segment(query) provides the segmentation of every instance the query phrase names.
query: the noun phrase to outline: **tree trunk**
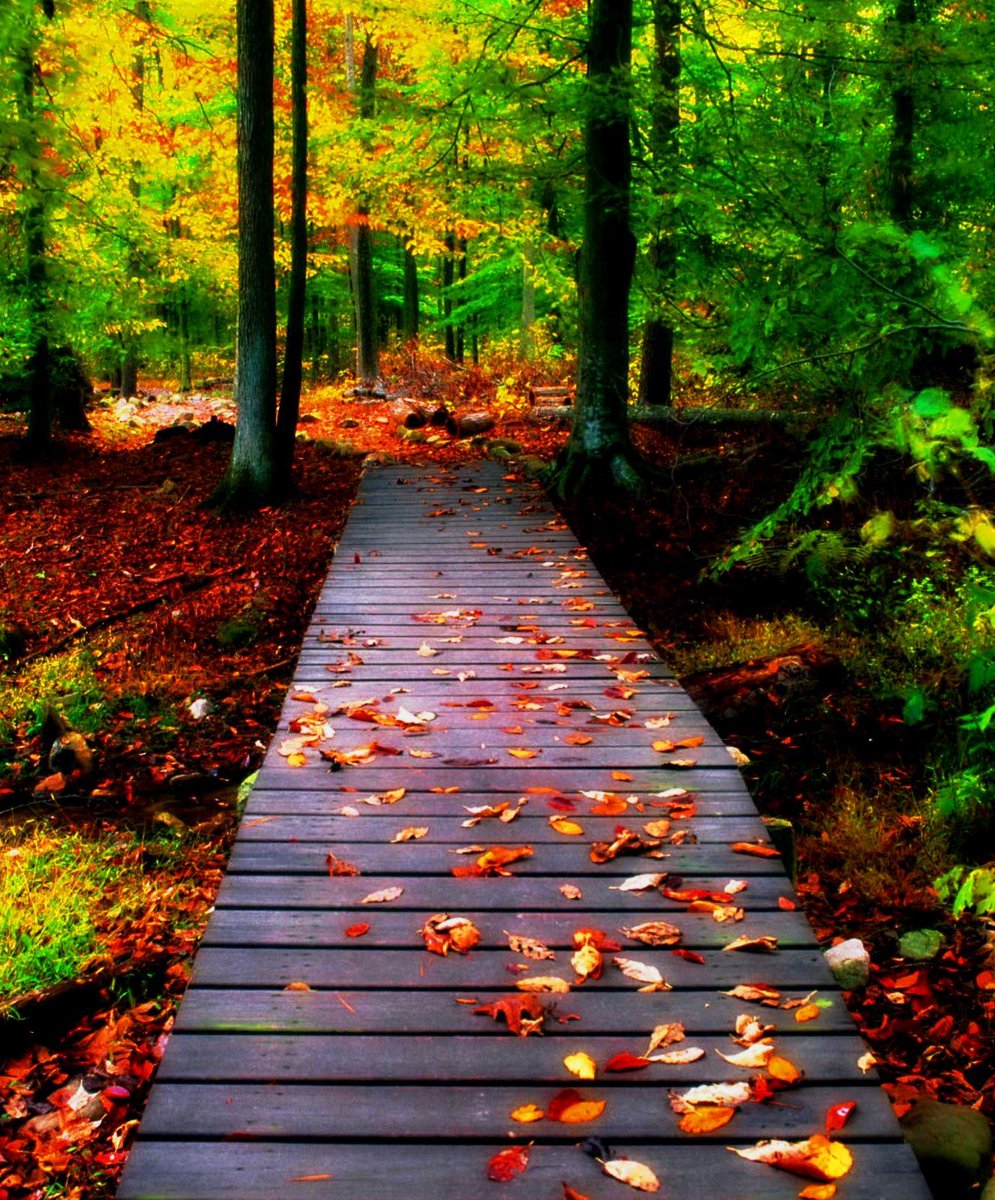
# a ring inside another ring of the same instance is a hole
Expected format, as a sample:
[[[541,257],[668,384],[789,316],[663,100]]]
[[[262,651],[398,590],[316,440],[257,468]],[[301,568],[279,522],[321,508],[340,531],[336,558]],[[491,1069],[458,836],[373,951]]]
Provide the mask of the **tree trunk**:
[[[458,256],[457,267],[457,277],[461,285],[467,280],[468,263],[468,242],[464,237],[458,240],[457,249]],[[456,327],[456,360],[459,364],[463,364],[465,360],[465,341],[466,335],[465,324],[462,320]],[[460,288],[461,302],[465,303],[465,290]]]
[[[535,357],[536,349],[534,330],[536,315],[535,264],[535,244],[529,237],[523,246],[522,301],[519,346],[519,357],[525,361],[529,361]]]
[[[369,220],[369,207],[364,197],[357,205],[356,219],[350,229],[350,264],[353,292],[357,350],[357,378],[364,384],[373,382],[379,376],[379,350],[372,236]],[[350,52],[347,59],[348,84],[358,97],[358,113],[361,123],[361,142],[368,147],[369,137],[368,128],[375,114],[375,87],[378,64],[378,49],[370,33],[366,33],[359,79],[357,84],[351,52],[352,20],[347,17],[346,36]]]
[[[445,357],[452,362],[456,362],[456,341],[455,330],[451,318],[453,308],[452,295],[455,273],[455,234],[449,230],[444,237],[445,251],[442,267],[443,308],[445,341]]]
[[[627,420],[628,362],[628,302],[636,244],[629,225],[631,174],[629,72],[631,56],[632,0],[590,0],[585,135],[584,219],[578,278],[581,336],[577,401],[571,435],[550,476],[551,487],[563,498],[577,499],[586,494],[620,491],[632,493],[642,490],[644,480],[639,461],[631,442]]]
[[[405,342],[417,341],[419,334],[420,318],[419,285],[417,260],[410,248],[406,246],[404,250],[403,280],[404,282],[402,335]]]
[[[300,407],[306,303],[307,243],[307,190],[308,134],[306,98],[307,76],[307,0],[293,0],[291,64],[292,140],[292,189],[291,256],[286,337],[282,382],[276,433],[280,470],[289,479],[291,472],[296,431]]]
[[[238,417],[228,471],[215,492],[214,501],[225,508],[258,506],[277,498],[283,488],[275,452],[276,383],[274,231],[273,203],[273,62],[274,30],[273,0],[238,0],[237,8],[239,265],[238,269],[237,380]]]
[[[651,308],[644,327],[638,401],[643,405],[671,405],[672,395],[674,330],[671,322],[664,317],[664,303],[672,298],[677,266],[677,250],[673,226],[675,213],[672,200],[676,187],[679,147],[680,102],[679,97],[681,0],[653,0],[653,12],[655,52],[650,141],[655,180],[653,189],[658,202],[657,226],[653,233],[648,254],[648,262],[651,278],[649,289]]]
[[[899,81],[893,91],[893,127],[888,169],[890,214],[895,222],[907,230],[911,229],[914,219],[915,190],[914,179],[914,147],[917,117],[915,95],[909,76],[912,68],[902,51],[907,48],[914,35],[917,18],[917,0],[896,0],[894,18],[898,28],[897,38],[899,53],[896,70]]]

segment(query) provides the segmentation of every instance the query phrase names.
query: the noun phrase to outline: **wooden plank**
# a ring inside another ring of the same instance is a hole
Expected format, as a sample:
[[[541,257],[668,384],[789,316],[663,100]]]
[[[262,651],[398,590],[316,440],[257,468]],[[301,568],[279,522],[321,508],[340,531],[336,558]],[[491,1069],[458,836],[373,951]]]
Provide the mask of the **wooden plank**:
[[[233,989],[193,987],[186,993],[175,1024],[176,1032],[353,1034],[393,1036],[403,1034],[460,1034],[473,1036],[506,1033],[503,1026],[473,1012],[474,1005],[459,1001],[476,999],[476,993],[437,995],[428,1004],[424,993],[396,990],[311,990]],[[729,1036],[738,1014],[749,1010],[774,1028],[774,1037],[801,1029],[792,1010],[755,1005],[722,995],[717,988],[702,988],[634,996],[625,1004],[615,992],[578,991],[562,997],[547,998],[554,1015],[546,1022],[545,1036],[562,1036],[568,1042],[578,1037],[597,1034],[618,1034],[644,1040],[657,1023],[682,1022],[690,1039],[702,1035]],[[828,988],[819,990],[819,998],[831,1002],[806,1028],[807,1034],[854,1033],[854,1025],[839,992]],[[503,993],[480,991],[479,1002],[488,1003]],[[507,993],[514,992],[511,977]],[[791,994],[796,1000],[806,993]]]
[[[591,862],[589,844],[576,840],[571,844],[542,843],[531,857],[522,858],[507,868],[517,876],[612,877],[610,884],[618,885],[621,879],[646,872],[688,875],[738,875],[748,880],[756,876],[784,877],[780,867],[773,860],[734,852],[727,846],[711,844],[661,848],[648,855],[623,855],[605,863]],[[452,846],[413,841],[394,845],[377,842],[336,845],[335,850],[365,875],[448,876],[454,869],[474,864],[479,854],[456,855]],[[317,842],[239,842],[234,846],[227,869],[234,873],[328,876],[328,845]],[[503,830],[491,841],[486,831],[468,831],[464,844],[484,847],[501,846],[509,841]]]
[[[559,876],[474,879],[458,879],[448,876],[398,878],[391,876],[329,877],[252,875],[228,874],[218,894],[216,905],[249,908],[311,908],[354,909],[367,914],[382,910],[378,905],[362,905],[362,899],[371,892],[396,884],[405,888],[402,896],[390,908],[423,911],[570,911],[580,906],[559,891]],[[611,877],[585,877],[582,886],[584,904],[628,914],[643,913],[646,920],[655,915],[670,921],[687,906],[652,894],[610,891]],[[791,891],[783,875],[753,878],[747,892],[735,897],[740,907],[756,912],[778,908],[778,899]],[[719,892],[727,881],[727,877],[686,876],[688,886]]]
[[[398,1085],[391,1086],[239,1084],[236,1105],[229,1085],[162,1082],[153,1090],[142,1122],[146,1136],[240,1137],[245,1139],[322,1138],[374,1139],[389,1129],[391,1138],[422,1139],[498,1138],[514,1127],[507,1114],[526,1102],[546,1107],[559,1090],[538,1083],[530,1086]],[[585,1098],[610,1100],[601,1118],[581,1126],[542,1121],[524,1134],[572,1143],[592,1133],[605,1140],[686,1141],[662,1087],[631,1084],[611,1086],[602,1082],[577,1088]],[[728,1146],[731,1137],[749,1142],[767,1135],[773,1121],[783,1136],[802,1139],[821,1127],[827,1107],[850,1097],[839,1087],[815,1086],[796,1089],[777,1109],[758,1104],[743,1105],[729,1125],[696,1139],[697,1145],[709,1141]],[[880,1088],[864,1088],[846,1131],[848,1139],[894,1137],[895,1123],[890,1104]],[[617,1102],[611,1102],[615,1091],[622,1093]],[[565,1071],[563,1085],[571,1083]]]
[[[563,1181],[598,1200],[630,1200],[639,1193],[606,1176],[595,1161],[578,1146],[538,1144],[531,1153],[526,1174],[504,1184],[486,1179],[486,1164],[491,1156],[509,1144],[505,1138],[470,1146],[457,1146],[441,1127],[428,1145],[386,1145],[380,1140],[363,1144],[150,1141],[139,1146],[117,1193],[118,1200],[299,1200],[303,1195],[328,1200],[381,1200],[395,1196],[410,1200],[524,1200],[563,1200]],[[661,1181],[660,1197],[676,1200],[794,1200],[805,1180],[740,1158],[721,1147],[706,1144],[646,1146],[624,1142],[613,1146],[614,1153],[648,1163]],[[855,1163],[839,1194],[847,1200],[931,1200],[911,1151],[904,1143],[854,1147]]]
[[[562,1062],[565,1055],[583,1051],[602,1067],[618,1053],[641,1054],[649,1043],[647,1037],[592,1036],[572,1032],[557,1036],[518,1038],[504,1034],[397,1036],[384,1048],[363,1037],[273,1034],[175,1034],[170,1043],[170,1052],[158,1072],[157,1079],[194,1082],[248,1081],[356,1083],[417,1082],[436,1078],[443,1063],[447,1080],[466,1083],[521,1082],[563,1086],[571,1080]],[[856,1064],[864,1046],[854,1034],[789,1034],[779,1037],[776,1049],[804,1073],[807,1084],[847,1084],[853,1089],[877,1086]],[[629,1081],[669,1088],[748,1079],[751,1073],[720,1058],[741,1050],[730,1038],[702,1037],[694,1040],[705,1056],[685,1065],[655,1064],[626,1076]],[[623,1083],[623,1076],[601,1073],[599,1079]]]
[[[344,932],[356,923],[352,912],[330,913],[327,909],[299,910],[273,910],[219,908],[212,914],[203,938],[203,945],[339,947],[358,944]],[[639,943],[625,939],[621,926],[636,923],[618,919],[617,912],[579,909],[570,913],[473,913],[473,920],[481,935],[480,949],[507,948],[506,931],[537,939],[555,951],[568,951],[559,955],[560,963],[572,953],[574,930],[584,927],[602,928],[610,936],[625,943],[630,956],[638,957]],[[682,930],[681,946],[694,950],[718,950],[734,936],[777,936],[780,948],[812,948],[812,930],[802,912],[774,912],[748,913],[732,927],[717,923],[704,913],[681,913],[670,921]],[[409,912],[384,911],[364,917],[370,928],[362,937],[363,947],[401,948],[413,946],[419,925]],[[758,970],[763,966],[758,961],[749,965]]]
[[[411,949],[396,950],[361,944],[334,950],[306,947],[202,947],[196,960],[192,982],[199,987],[244,988],[280,988],[301,982],[315,989],[400,988],[421,991],[451,991],[514,990],[518,979],[535,976],[558,978],[570,986],[576,977],[565,952],[552,962],[534,963],[506,951],[476,950],[468,954],[430,955],[420,944],[417,919],[412,921]],[[741,982],[760,979],[774,987],[795,992],[832,987],[832,977],[818,949],[783,950],[765,956],[717,950],[704,951],[705,964],[689,962],[665,950],[628,943],[618,953],[655,968],[674,989],[701,985],[705,981],[719,989],[731,989]],[[562,1003],[566,1005],[580,991],[634,994],[639,986],[612,964],[613,955],[606,954],[602,976],[575,986]],[[651,1020],[654,993],[638,995],[633,1003],[641,1003]],[[508,973],[512,965],[525,967],[525,974]],[[729,930],[730,943],[738,932]]]

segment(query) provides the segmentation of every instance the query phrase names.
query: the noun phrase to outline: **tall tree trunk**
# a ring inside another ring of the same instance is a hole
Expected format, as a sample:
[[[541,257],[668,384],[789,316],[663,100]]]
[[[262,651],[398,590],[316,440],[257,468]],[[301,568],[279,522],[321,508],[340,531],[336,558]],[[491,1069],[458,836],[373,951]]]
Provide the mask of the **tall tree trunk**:
[[[277,421],[277,449],[281,472],[290,478],[301,394],[306,303],[307,248],[307,173],[308,157],[307,86],[307,0],[293,0],[291,62],[292,142],[292,189],[291,256],[286,337],[281,393]]]
[[[910,75],[912,68],[906,53],[915,33],[917,18],[917,0],[896,0],[894,18],[897,25],[899,60],[896,64],[897,82],[892,94],[893,112],[893,128],[888,167],[889,197],[889,211],[894,221],[908,231],[914,223],[915,186],[914,181],[914,162],[917,113],[915,96]]]
[[[526,362],[534,358],[536,350],[534,327],[536,318],[535,259],[535,245],[531,238],[527,238],[522,251],[523,264],[522,277],[522,300],[519,342],[519,357]]]
[[[404,252],[403,275],[404,286],[403,299],[403,317],[402,334],[405,342],[415,342],[419,337],[420,317],[419,285],[417,260],[410,247],[405,246]]]
[[[451,231],[447,231],[444,238],[445,252],[442,264],[442,275],[443,307],[445,342],[445,357],[452,362],[456,362],[456,332],[451,320],[453,308],[452,293],[455,275],[455,234]]]
[[[464,284],[467,278],[468,268],[468,241],[464,238],[460,238],[457,244],[458,259],[457,264],[457,277],[460,284]],[[463,364],[465,359],[465,344],[466,338],[465,323],[461,320],[456,327],[456,360],[459,364]],[[461,302],[465,304],[465,292],[461,287]]]
[[[636,244],[630,228],[631,153],[629,140],[632,0],[590,0],[587,71],[587,101],[584,126],[585,170],[583,237],[578,275],[581,333],[578,393],[571,435],[550,476],[551,485],[564,499],[613,491],[637,492],[643,488],[643,475],[631,441],[627,419],[628,367],[628,302]]]
[[[239,246],[237,349],[237,422],[229,467],[215,494],[215,502],[225,507],[252,507],[275,500],[283,489],[275,451],[276,387],[277,383],[273,192],[273,121],[274,25],[273,0],[237,0],[238,105],[238,162]]]
[[[27,198],[23,212],[23,227],[28,309],[32,347],[29,362],[29,404],[25,447],[30,454],[45,454],[50,447],[52,415],[51,347],[50,343],[51,307],[48,289],[46,195],[42,177],[42,149],[36,101],[36,67],[34,37],[29,40],[19,65],[21,89],[19,100],[29,144],[24,147],[29,164]],[[50,19],[55,13],[52,4],[43,0],[43,13]]]
[[[681,0],[653,0],[654,46],[655,51],[650,140],[655,179],[654,189],[658,202],[657,226],[652,235],[648,256],[650,275],[650,311],[644,326],[639,391],[640,405],[671,405],[672,399],[674,329],[672,322],[665,318],[663,305],[672,295],[677,270],[677,247],[673,226],[675,211],[672,203],[678,168],[680,108],[679,85],[681,62],[680,52]]]
[[[357,376],[361,382],[370,383],[379,376],[379,346],[372,235],[369,220],[370,210],[365,197],[361,197],[354,222],[350,229],[350,265],[353,291],[357,352]],[[361,142],[367,147],[369,142],[369,126],[375,115],[375,88],[378,65],[378,48],[368,30],[365,36],[364,48],[358,83],[356,79],[352,48],[352,18],[346,17],[347,79],[349,87],[358,96],[358,112],[362,127]]]

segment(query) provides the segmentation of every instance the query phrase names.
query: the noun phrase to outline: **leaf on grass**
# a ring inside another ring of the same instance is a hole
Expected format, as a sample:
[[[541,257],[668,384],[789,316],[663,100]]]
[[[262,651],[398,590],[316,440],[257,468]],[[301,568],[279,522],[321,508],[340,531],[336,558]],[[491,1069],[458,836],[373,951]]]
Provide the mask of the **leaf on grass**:
[[[505,930],[503,931],[508,939],[509,949],[513,952],[532,960],[541,961],[555,958],[555,952],[550,949],[543,943],[535,939],[521,935],[511,933]]]
[[[478,929],[469,918],[462,916],[452,916],[445,912],[435,914],[427,919],[423,925],[421,931],[426,947],[430,952],[446,957],[451,950],[464,955],[480,941],[481,936]]]
[[[768,1040],[754,1042],[740,1052],[731,1055],[727,1055],[716,1049],[718,1056],[731,1065],[744,1069],[753,1069],[764,1068],[772,1057],[775,1049],[773,1043]]]
[[[475,1014],[486,1015],[497,1021],[503,1018],[512,1034],[523,1037],[533,1034],[541,1034],[543,1024],[550,1011],[533,995],[525,995],[509,994],[501,997],[489,1004],[479,1006],[474,1009]]]
[[[361,922],[349,926],[345,931],[345,936],[351,938],[358,938],[363,936],[370,931],[370,924],[366,922]]]
[[[632,926],[628,926],[621,928],[623,933],[630,938],[652,946],[670,946],[676,944],[683,934],[679,928],[665,921],[651,921]]]
[[[777,951],[778,945],[778,938],[773,936],[765,935],[756,937],[741,936],[723,947],[723,951],[744,951],[766,953],[773,953]]]
[[[619,1052],[606,1062],[603,1069],[607,1072],[629,1072],[643,1069],[651,1064],[647,1057],[636,1056],[627,1052]]]
[[[736,1108],[711,1105],[707,1105],[693,1110],[682,1116],[678,1124],[682,1132],[691,1135],[704,1135],[724,1126],[735,1116]]]
[[[648,1192],[658,1192],[660,1187],[659,1180],[648,1166],[634,1160],[626,1159],[599,1160],[604,1172],[611,1177],[624,1183],[637,1190]]]
[[[548,818],[549,825],[557,832],[566,836],[580,836],[584,834],[584,828],[578,823],[564,817],[552,816]]]
[[[517,981],[516,986],[521,991],[531,993],[566,993],[570,991],[570,983],[558,977],[544,976],[529,976]]]
[[[571,1124],[585,1123],[599,1118],[606,1108],[607,1100],[587,1100],[575,1089],[569,1088],[561,1091],[548,1103],[546,1115],[548,1119],[562,1123]]]
[[[544,1119],[545,1115],[545,1111],[540,1107],[533,1103],[528,1103],[513,1110],[510,1114],[510,1118],[515,1121],[521,1123],[532,1123]]]
[[[563,1058],[563,1064],[570,1073],[584,1080],[590,1080],[595,1078],[597,1071],[596,1061],[588,1054],[580,1050]]]
[[[376,891],[369,894],[360,901],[361,904],[384,903],[392,901],[398,898],[403,894],[404,890],[403,886],[394,886]]]
[[[487,1165],[487,1179],[496,1182],[509,1182],[527,1168],[531,1143],[525,1146],[509,1147],[500,1151],[490,1158]]]
[[[763,1163],[800,1176],[826,1182],[834,1181],[843,1177],[849,1172],[853,1164],[852,1154],[846,1145],[832,1141],[822,1134],[816,1134],[809,1138],[795,1143],[782,1140],[761,1141],[756,1146],[743,1149],[731,1148],[739,1157],[755,1162]]]
[[[764,843],[741,842],[737,842],[732,844],[730,848],[734,852],[750,856],[766,858],[780,857],[779,851],[774,847]]]
[[[429,832],[429,827],[405,827],[396,833],[390,840],[391,844],[397,844],[420,839],[425,837]]]
[[[671,991],[671,985],[666,982],[658,968],[649,964],[623,957],[615,957],[612,962],[626,977],[644,985],[637,990],[641,992]]]

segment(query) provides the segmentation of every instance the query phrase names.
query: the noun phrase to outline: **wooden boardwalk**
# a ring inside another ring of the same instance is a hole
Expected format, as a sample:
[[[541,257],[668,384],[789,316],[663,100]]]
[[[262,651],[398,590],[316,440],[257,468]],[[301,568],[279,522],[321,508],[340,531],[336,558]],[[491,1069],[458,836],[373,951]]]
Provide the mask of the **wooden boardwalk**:
[[[229,867],[118,1194],[119,1200],[471,1200],[485,1197],[563,1200],[565,1183],[590,1200],[633,1197],[634,1189],[607,1176],[580,1142],[600,1138],[602,1156],[629,1157],[653,1168],[664,1200],[774,1200],[796,1196],[810,1181],[728,1152],[765,1138],[804,1139],[823,1130],[828,1107],[855,1100],[857,1109],[837,1137],[852,1149],[854,1167],[838,1184],[841,1200],[927,1200],[929,1194],[874,1075],[857,1066],[864,1050],[777,859],[738,852],[734,843],[768,843],[765,828],[727,750],[612,596],[570,533],[534,488],[487,466],[455,472],[381,468],[367,473],[306,638],[280,726],[245,811]],[[777,1055],[805,1072],[803,1083],[764,1102],[745,1102],[724,1127],[695,1137],[682,1131],[670,1097],[699,1085],[768,1079],[768,1071],[728,1064],[736,1019],[745,1012],[771,1027]],[[572,985],[568,994],[541,994],[543,1036],[519,1036],[478,1008],[521,992],[515,985],[533,976],[554,976]],[[655,1053],[701,1048],[696,1061],[608,1073],[604,1065],[617,1054],[642,1055],[655,1026],[681,1021],[687,1036]],[[420,931],[434,913],[467,917],[481,933],[470,953],[430,954]],[[607,1105],[595,1120],[519,1123],[509,1114],[528,1103],[544,1110],[567,1088]],[[622,948],[604,950],[601,975],[578,984],[571,961],[582,929],[598,929]],[[488,1161],[499,1150],[532,1142],[527,1168],[508,1183],[488,1180]],[[652,921],[673,923],[682,933],[677,947],[644,945],[621,929]],[[612,961],[619,956],[657,969],[671,989],[645,992]],[[592,843],[615,843],[624,827],[651,843],[596,864]],[[721,994],[745,982],[777,988],[782,1002],[772,1007]],[[542,961],[510,951],[507,933],[538,940],[556,955]],[[774,954],[723,950],[739,936],[777,938]],[[584,1082],[563,1061],[580,1051],[597,1063],[597,1078]],[[819,1015],[802,1024],[784,1003],[810,995]],[[625,879],[647,872],[665,875],[656,888],[619,890]],[[467,811],[503,805],[521,812],[511,821]],[[533,850],[502,867],[495,847]],[[681,889],[720,894],[692,905]],[[669,752],[652,743],[704,740]],[[401,889],[392,900],[363,903],[385,889]]]

